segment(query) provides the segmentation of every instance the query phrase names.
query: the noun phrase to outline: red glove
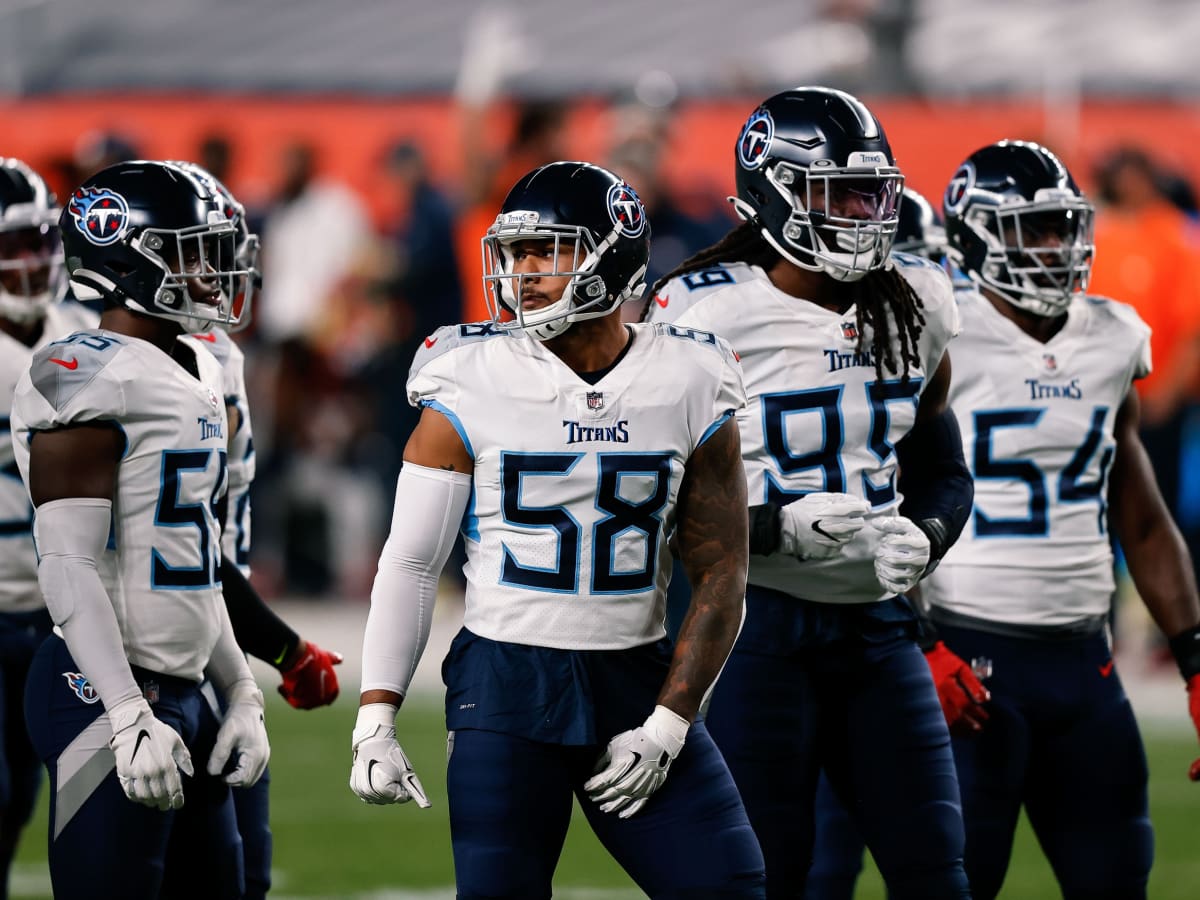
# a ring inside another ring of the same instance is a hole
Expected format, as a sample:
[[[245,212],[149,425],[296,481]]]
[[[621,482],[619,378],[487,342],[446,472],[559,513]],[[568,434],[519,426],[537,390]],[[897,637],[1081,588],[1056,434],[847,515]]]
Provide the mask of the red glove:
[[[1188,691],[1189,713],[1200,737],[1200,673],[1192,676],[1188,682]],[[1200,781],[1200,757],[1191,764],[1189,771],[1189,776],[1192,781]]]
[[[278,691],[293,708],[308,710],[333,703],[339,692],[338,678],[333,667],[344,660],[340,653],[325,650],[310,642],[303,642],[292,656],[293,662],[281,669],[282,683],[278,687]]]
[[[983,704],[990,700],[990,694],[966,663],[946,647],[942,641],[938,641],[925,655],[947,723],[953,733],[961,735],[980,732],[989,715]]]

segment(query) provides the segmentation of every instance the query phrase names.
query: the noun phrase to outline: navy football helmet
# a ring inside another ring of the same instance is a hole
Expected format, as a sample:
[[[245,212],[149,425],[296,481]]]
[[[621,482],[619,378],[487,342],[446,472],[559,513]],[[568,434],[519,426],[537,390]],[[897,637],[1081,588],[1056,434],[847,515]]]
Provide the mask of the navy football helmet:
[[[1031,142],[1001,141],[976,151],[961,164],[945,190],[944,206],[949,258],[974,282],[991,289],[1019,308],[1041,316],[1058,316],[1065,311],[1075,290],[1086,290],[1094,252],[1093,235],[1094,209],[1060,160],[1046,148]]]
[[[231,332],[243,331],[251,322],[253,297],[261,289],[262,279],[259,258],[261,243],[258,235],[250,231],[245,208],[225,185],[210,172],[199,164],[188,161],[170,161],[171,165],[177,166],[205,183],[223,202],[225,215],[233,221],[236,232],[235,258],[238,269],[249,273],[235,284],[232,305],[233,323],[226,329]]]
[[[0,158],[0,316],[23,325],[34,323],[43,317],[49,305],[63,298],[66,283],[58,221],[59,214],[54,195],[41,177],[21,160]]]
[[[865,105],[847,93],[822,87],[800,87],[771,96],[750,115],[740,134],[735,151],[737,198],[731,198],[740,217],[759,224],[763,237],[790,262],[804,269],[824,272],[841,281],[854,281],[885,265],[898,225],[898,210],[903,182],[881,124]]]
[[[945,258],[946,235],[940,212],[934,208],[924,196],[910,187],[904,187],[899,210],[899,221],[895,238],[892,248],[893,252],[903,252],[923,257],[942,265]]]
[[[238,282],[251,274],[236,262],[236,226],[226,213],[224,201],[209,185],[176,165],[152,161],[132,161],[116,164],[93,175],[74,191],[59,217],[71,286],[80,300],[98,300],[144,314],[178,321],[186,331],[203,331],[215,325],[236,325],[233,302]]]
[[[649,254],[650,227],[644,207],[634,189],[611,171],[589,163],[560,161],[545,165],[523,176],[507,195],[497,219],[482,240],[485,294],[494,320],[501,323],[505,309],[516,317],[504,327],[521,329],[538,340],[548,340],[564,333],[574,322],[606,316],[629,298],[642,295]],[[513,245],[519,242],[552,242],[556,268],[540,276],[570,278],[561,296],[540,309],[525,309],[520,296],[530,277],[514,272]],[[562,259],[571,258],[568,268],[562,268]]]

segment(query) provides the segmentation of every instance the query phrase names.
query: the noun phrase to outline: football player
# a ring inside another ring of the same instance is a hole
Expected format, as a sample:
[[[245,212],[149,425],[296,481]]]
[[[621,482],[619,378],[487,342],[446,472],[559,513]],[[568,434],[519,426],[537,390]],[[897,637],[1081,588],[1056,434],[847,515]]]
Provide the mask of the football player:
[[[943,269],[923,258],[890,252],[898,227],[902,178],[882,127],[868,108],[847,93],[805,86],[769,97],[749,116],[736,143],[736,209],[744,221],[720,242],[686,261],[657,284],[648,310],[652,320],[713,332],[728,340],[744,366],[748,404],[738,418],[749,492],[751,553],[746,623],[713,695],[706,722],[733,774],[766,857],[769,898],[802,896],[812,853],[816,783],[822,767],[870,847],[894,898],[967,897],[962,824],[948,732],[916,639],[916,618],[904,595],[933,567],[954,541],[970,510],[971,486],[954,417],[944,403],[951,376],[947,345],[959,328],[950,283]]]
[[[823,773],[818,782],[816,801],[816,821],[813,857],[804,895],[807,900],[851,900],[862,865],[864,843],[850,815],[837,797]],[[906,185],[901,197],[896,235],[892,247],[892,254],[907,253],[928,259],[940,265],[945,263],[945,233],[939,208],[935,209],[924,196]],[[926,652],[927,663],[931,661],[931,654]],[[968,668],[967,675],[974,679]]]
[[[221,200],[236,229],[236,266],[240,274],[234,286],[232,312],[237,325],[181,336],[179,340],[192,343],[211,353],[221,365],[224,401],[228,420],[228,490],[217,512],[222,528],[223,566],[235,565],[238,573],[223,571],[224,592],[239,645],[278,669],[283,679],[277,690],[293,708],[308,710],[330,704],[338,697],[339,685],[334,666],[342,662],[342,656],[302,639],[266,605],[248,585],[251,516],[250,488],[255,472],[255,456],[244,372],[245,355],[229,333],[249,326],[253,297],[259,286],[258,237],[249,231],[244,208],[221,182],[195,162],[174,163],[206,184]],[[272,838],[269,825],[269,795],[270,771],[268,767],[256,784],[233,795],[245,862],[245,900],[262,900],[270,889]],[[211,699],[223,715],[223,700],[213,693]],[[212,688],[206,683],[206,697]]]
[[[514,185],[484,240],[485,284],[494,321],[441,328],[427,338],[412,364],[408,398],[424,409],[404,454],[390,535],[381,557],[364,642],[361,706],[353,737],[352,790],[368,803],[429,802],[397,740],[395,719],[428,634],[438,575],[460,527],[467,543],[465,622],[443,665],[451,746],[447,776],[458,898],[548,898],[575,796],[599,839],[651,898],[763,897],[762,858],[731,778],[697,713],[726,658],[742,619],[747,540],[744,483],[734,413],[744,404],[740,368],[726,343],[707,332],[665,325],[622,325],[619,306],[642,292],[651,232],[634,189],[604,168],[581,162],[556,162],[529,172]],[[668,538],[677,546],[693,588],[692,607],[673,650],[664,633],[664,595],[671,568]]]
[[[1133,382],[1150,372],[1149,330],[1129,305],[1085,294],[1092,258],[1093,208],[1056,155],[1037,144],[1004,140],[977,150],[962,163],[945,190],[944,209],[950,258],[967,278],[956,296],[964,327],[949,399],[960,420],[977,487],[970,526],[921,591],[945,650],[933,673],[948,707],[976,711],[977,733],[953,739],[967,831],[966,867],[975,898],[995,898],[1003,883],[1019,813],[1023,806],[1066,898],[1145,898],[1154,845],[1147,801],[1147,762],[1132,710],[1115,670],[1106,628],[1114,585],[1109,523],[1123,549],[1138,593],[1169,640],[1188,688],[1190,715],[1200,730],[1200,609],[1189,555],[1164,503],[1138,435],[1138,398]],[[990,661],[990,703],[979,704],[959,678],[969,659]],[[1190,775],[1200,779],[1200,761]]]
[[[227,424],[219,363],[177,339],[181,333],[231,322],[235,281],[245,275],[234,263],[235,228],[209,187],[180,168],[141,160],[115,165],[92,176],[73,192],[59,219],[71,287],[78,298],[104,302],[99,328],[78,331],[37,350],[14,395],[12,426],[17,465],[33,502],[40,589],[60,636],[43,642],[29,669],[26,710],[32,743],[49,770],[52,790],[49,859],[56,898],[152,898],[164,895],[240,896],[243,889],[242,858],[229,788],[254,785],[269,757],[262,698],[235,638],[221,590],[220,531],[213,511],[226,486]],[[204,676],[219,689],[229,708],[220,721],[199,693]],[[185,793],[190,803],[186,840],[171,841]],[[200,854],[204,865],[169,865],[172,859]]]
[[[23,698],[26,675],[35,650],[53,626],[38,589],[37,560],[32,537],[33,512],[15,464],[9,430],[12,395],[21,374],[28,368],[33,352],[53,339],[96,324],[96,316],[78,303],[61,302],[66,284],[55,198],[40,175],[18,159],[0,159],[0,410],[3,432],[0,442],[0,469],[6,477],[0,480],[0,897],[7,897],[8,873],[20,833],[32,815],[42,770],[26,733]]]

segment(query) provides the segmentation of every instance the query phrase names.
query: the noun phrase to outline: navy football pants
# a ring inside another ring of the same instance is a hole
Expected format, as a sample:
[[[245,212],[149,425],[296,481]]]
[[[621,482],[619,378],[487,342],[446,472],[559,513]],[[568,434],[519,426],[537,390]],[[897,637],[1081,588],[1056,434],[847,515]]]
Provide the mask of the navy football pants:
[[[48,612],[44,609],[35,612],[0,614],[0,898],[7,898],[9,871],[21,831],[32,816],[41,780],[41,765],[29,739],[24,716],[24,694],[27,673],[34,654],[41,642],[51,633],[52,625]]]
[[[599,840],[652,900],[749,900],[763,897],[763,859],[726,767],[702,724],[694,726],[678,759],[672,765],[665,784],[636,815],[626,820],[599,811],[582,790],[604,748],[547,744],[481,729],[456,731],[448,767],[449,805],[458,897],[539,900],[551,897],[551,883],[568,827],[575,795]]]
[[[862,869],[865,844],[852,817],[838,798],[823,772],[818,781],[815,808],[815,834],[813,858],[806,885],[805,900],[852,900],[858,878]]]
[[[947,646],[964,660],[980,656],[992,659],[990,717],[981,735],[953,740],[962,793],[967,834],[966,866],[976,900],[989,900],[999,893],[1010,858],[1014,832],[1022,804],[1067,900],[1139,900],[1144,897],[1153,857],[1153,835],[1148,813],[1146,757],[1131,707],[1115,670],[1104,634],[1073,640],[1045,640],[1005,637],[950,626],[938,627]],[[1188,790],[1181,776],[1180,791]]]
[[[816,604],[752,586],[748,591],[746,623],[713,695],[706,723],[730,767],[764,852],[768,898],[803,898],[813,847],[814,796],[821,766],[853,816],[896,900],[970,897],[963,865],[964,830],[949,736],[926,663],[912,637],[915,630],[911,609],[900,599],[865,605]]]
[[[52,636],[38,650],[30,669],[26,693],[26,716],[32,743],[49,771],[51,791],[49,865],[55,900],[166,900],[185,897],[238,898],[243,890],[242,847],[235,820],[230,788],[220,779],[206,775],[205,768],[218,728],[217,719],[196,684],[134,668],[134,676],[150,700],[155,716],[179,732],[190,751],[196,777],[183,777],[185,804],[181,810],[164,812],[128,800],[120,786],[108,742],[113,734],[100,701],[87,702],[63,674],[79,672],[62,639]]]

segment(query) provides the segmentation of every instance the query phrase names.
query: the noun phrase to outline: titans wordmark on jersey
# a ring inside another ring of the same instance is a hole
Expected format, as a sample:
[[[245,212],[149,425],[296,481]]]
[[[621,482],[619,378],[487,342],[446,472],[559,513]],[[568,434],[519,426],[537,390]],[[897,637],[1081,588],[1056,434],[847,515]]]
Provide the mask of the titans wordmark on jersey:
[[[674,528],[676,502],[687,459],[745,402],[740,369],[727,344],[709,333],[666,326],[632,326],[633,342],[624,358],[594,386],[586,383],[538,341],[484,323],[444,327],[427,339],[414,360],[408,384],[410,402],[442,412],[453,422],[475,463],[471,503],[462,526],[467,543],[465,627],[492,640],[566,649],[625,649],[663,637],[664,597],[672,566],[667,541]]]
[[[972,617],[1014,624],[1061,625],[1108,613],[1113,587],[1112,558],[1106,527],[1107,483],[1115,451],[1114,419],[1134,380],[1150,372],[1149,329],[1130,307],[1110,300],[1077,295],[1070,305],[1066,324],[1048,343],[1037,342],[1000,313],[972,286],[957,291],[964,331],[956,345],[950,402],[961,426],[966,459],[975,479],[974,513],[959,540],[923,585],[922,596],[935,605]]]
[[[14,393],[12,424],[16,461],[23,479],[28,483],[30,447],[38,432],[86,422],[111,423],[122,430],[127,445],[117,473],[110,546],[100,564],[100,573],[113,605],[129,661],[153,671],[199,681],[219,634],[223,603],[219,579],[219,532],[213,510],[226,486],[226,420],[220,366],[209,353],[196,353],[198,379],[150,342],[102,330],[84,330],[56,341],[37,351]]]
[[[938,266],[908,254],[893,254],[893,262],[923,300],[925,321],[918,347],[920,362],[906,382],[898,375],[878,380],[872,351],[861,350],[854,307],[841,315],[776,289],[762,269],[736,262],[674,278],[649,304],[648,318],[715,332],[726,339],[740,358],[745,374],[747,405],[738,416],[750,504],[785,503],[811,492],[845,492],[865,499],[872,505],[868,520],[897,514],[901,498],[896,487],[896,443],[911,430],[921,394],[959,326],[950,281]],[[802,562],[782,554],[751,557],[749,582],[811,600],[850,603],[872,602],[888,596],[874,574],[874,556],[880,533],[867,526],[834,560]],[[861,343],[870,349],[870,334]]]
[[[29,367],[33,353],[52,339],[97,324],[97,315],[81,305],[70,301],[50,306],[47,310],[41,336],[32,349],[0,330],[0,465],[0,613],[30,611],[44,606],[37,580],[37,559],[32,538],[32,507],[16,463],[10,429],[12,399],[18,380]]]
[[[245,379],[245,355],[236,342],[223,330],[215,329],[209,332],[183,336],[179,340],[204,348],[221,364],[224,404],[235,408],[238,414],[236,427],[230,422],[232,433],[229,438],[227,509],[222,536],[222,548],[224,556],[235,563],[246,577],[250,575],[249,562],[251,531],[250,487],[256,472],[256,459]]]

